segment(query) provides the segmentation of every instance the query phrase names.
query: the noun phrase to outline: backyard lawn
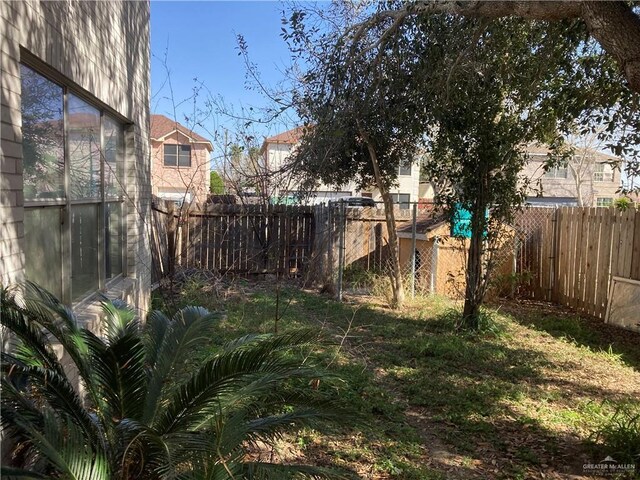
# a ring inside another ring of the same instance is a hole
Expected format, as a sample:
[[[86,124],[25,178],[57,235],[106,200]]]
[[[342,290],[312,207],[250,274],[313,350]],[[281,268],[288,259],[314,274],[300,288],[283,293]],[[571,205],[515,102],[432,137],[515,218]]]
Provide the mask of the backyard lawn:
[[[619,461],[632,456],[637,445],[640,420],[631,414],[640,412],[640,335],[609,327],[548,304],[510,301],[489,307],[483,333],[471,335],[455,333],[451,301],[436,297],[418,299],[396,313],[385,308],[373,297],[347,297],[342,305],[323,295],[289,286],[242,281],[213,288],[202,282],[188,281],[172,296],[155,293],[154,306],[170,309],[190,303],[227,311],[212,347],[246,332],[270,332],[310,326],[321,332],[323,344],[309,354],[309,361],[326,365],[342,379],[320,387],[337,391],[340,405],[347,412],[341,424],[322,434],[309,430],[295,438],[284,438],[272,458],[335,466],[368,479],[467,479],[594,478],[583,473],[583,464],[602,461],[608,454]],[[612,425],[625,423],[629,430],[623,435]]]

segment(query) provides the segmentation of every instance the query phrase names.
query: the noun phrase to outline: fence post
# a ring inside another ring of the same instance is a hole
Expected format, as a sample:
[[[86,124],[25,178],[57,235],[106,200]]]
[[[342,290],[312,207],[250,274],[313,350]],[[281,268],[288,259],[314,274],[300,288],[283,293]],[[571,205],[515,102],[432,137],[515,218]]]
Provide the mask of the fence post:
[[[177,220],[175,217],[175,203],[172,201],[166,201],[167,209],[167,233],[168,265],[168,273],[171,278],[175,272],[175,266],[177,251]]]
[[[339,257],[338,274],[337,297],[338,301],[342,302],[343,292],[343,275],[345,259],[345,241],[346,219],[346,210],[344,201],[341,198],[340,203],[340,211],[339,220],[340,224],[339,237]]]
[[[411,294],[412,298],[415,298],[415,287],[416,265],[416,250],[417,210],[417,202],[414,202],[412,209],[412,226],[411,249]]]

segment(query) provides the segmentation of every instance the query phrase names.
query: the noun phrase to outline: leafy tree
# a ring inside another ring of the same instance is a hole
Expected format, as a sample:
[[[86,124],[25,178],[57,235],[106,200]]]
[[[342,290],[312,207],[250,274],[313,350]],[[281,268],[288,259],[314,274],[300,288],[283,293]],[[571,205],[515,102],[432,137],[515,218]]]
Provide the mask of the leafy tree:
[[[377,187],[383,199],[389,243],[389,271],[392,289],[392,307],[400,307],[404,300],[404,288],[400,266],[393,201],[390,190],[397,180],[398,168],[403,164],[414,161],[425,126],[424,106],[420,100],[418,87],[412,78],[412,64],[402,55],[380,56],[376,50],[353,52],[340,38],[340,30],[352,20],[350,11],[336,12],[340,19],[334,27],[317,36],[314,31],[307,30],[299,12],[292,16],[288,38],[291,42],[292,50],[300,52],[307,67],[294,99],[294,104],[299,116],[313,128],[307,128],[293,159],[294,173],[307,190],[313,190],[317,182],[338,186],[354,181],[362,188]],[[352,44],[354,51],[359,49],[358,44]]]
[[[451,214],[458,203],[472,213],[464,313],[465,326],[477,328],[479,308],[486,290],[492,265],[491,252],[499,235],[501,223],[508,221],[524,195],[518,187],[518,174],[524,163],[524,146],[533,139],[559,145],[578,123],[581,134],[599,130],[598,140],[621,147],[628,159],[638,155],[638,98],[621,80],[614,61],[601,53],[581,21],[535,22],[496,15],[492,17],[438,13],[438,6],[452,7],[455,2],[416,3],[388,2],[374,8],[362,7],[349,22],[332,16],[327,29],[315,20],[330,17],[324,12],[308,20],[304,7],[294,12],[290,20],[293,29],[294,51],[305,51],[309,44],[321,46],[305,59],[311,67],[302,78],[305,90],[318,91],[317,85],[328,85],[326,96],[297,97],[314,126],[313,131],[329,131],[326,143],[337,137],[335,158],[341,157],[344,165],[328,162],[335,179],[345,170],[357,171],[366,163],[356,160],[337,133],[348,138],[364,133],[348,125],[367,113],[378,122],[380,137],[388,137],[393,146],[400,139],[427,143],[428,172],[444,184],[439,190],[439,200]],[[317,108],[336,109],[336,120],[328,124],[342,127],[329,130]],[[330,146],[315,141],[319,160],[330,158]],[[300,152],[301,164],[314,156],[313,147]],[[308,25],[314,35],[306,35],[300,24]],[[402,67],[394,69],[394,61]]]
[[[632,90],[640,94],[640,18],[638,11],[637,2],[615,1],[604,2],[592,1],[512,1],[508,0],[444,1],[429,0],[418,2],[384,2],[375,14],[367,18],[365,26],[380,26],[385,29],[380,34],[387,36],[393,34],[393,30],[398,29],[406,22],[411,22],[413,17],[439,14],[456,15],[472,18],[496,19],[507,17],[517,17],[529,20],[550,22],[579,21],[584,28],[617,63]]]
[[[4,433],[13,439],[12,464],[2,465],[2,475],[25,478],[122,479],[166,479],[291,478],[296,475],[315,477],[329,476],[326,470],[307,466],[279,465],[250,460],[246,448],[263,442],[270,443],[281,434],[329,417],[321,399],[309,386],[309,380],[324,376],[291,353],[312,341],[315,335],[307,330],[280,335],[256,335],[239,338],[200,362],[193,356],[207,347],[220,316],[197,307],[183,308],[171,319],[156,310],[143,326],[128,307],[109,302],[104,303],[104,339],[81,327],[70,310],[49,294],[30,283],[23,289],[2,290],[0,294],[1,322],[17,339],[16,349],[2,356],[2,424]],[[54,352],[52,340],[63,346],[67,364],[63,365]],[[67,371],[75,371],[86,395],[82,399]]]
[[[210,173],[210,192],[219,195],[224,194],[225,189],[224,182],[220,176],[216,171],[212,170]]]
[[[556,92],[552,87],[556,70],[572,63],[572,52],[585,36],[579,26],[535,24],[517,19],[502,19],[489,22],[470,18],[431,15],[422,20],[422,27],[429,33],[420,49],[428,53],[428,65],[444,73],[431,75],[430,117],[432,121],[428,134],[428,157],[425,169],[437,178],[447,178],[448,187],[440,190],[437,200],[452,214],[457,204],[472,213],[463,314],[463,326],[472,329],[478,328],[480,310],[496,259],[494,254],[503,240],[504,224],[511,221],[514,212],[523,200],[527,182],[520,174],[526,160],[525,152],[526,144],[535,140],[543,141],[554,134],[556,123],[554,105]]]

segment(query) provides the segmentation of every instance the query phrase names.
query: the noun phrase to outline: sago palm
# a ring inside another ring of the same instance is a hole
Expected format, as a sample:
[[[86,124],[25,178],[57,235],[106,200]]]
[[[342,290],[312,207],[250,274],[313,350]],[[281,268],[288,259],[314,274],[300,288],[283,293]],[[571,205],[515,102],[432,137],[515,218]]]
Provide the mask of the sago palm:
[[[311,331],[297,331],[281,335],[252,335],[236,340],[202,362],[194,361],[194,353],[209,347],[220,315],[195,307],[184,308],[171,318],[155,310],[142,325],[130,308],[113,302],[104,301],[103,335],[98,336],[78,326],[72,310],[32,283],[16,288],[2,290],[0,319],[15,346],[2,354],[2,427],[13,445],[10,466],[3,466],[2,475],[16,478],[123,479],[225,479],[319,477],[334,476],[330,472],[315,467],[271,464],[253,460],[246,452],[253,445],[268,445],[282,433],[323,421],[330,415],[322,408],[326,403],[309,386],[310,381],[323,375],[292,352],[315,338]],[[65,351],[64,361],[60,361],[53,348],[58,343]],[[77,376],[79,390],[73,383]]]

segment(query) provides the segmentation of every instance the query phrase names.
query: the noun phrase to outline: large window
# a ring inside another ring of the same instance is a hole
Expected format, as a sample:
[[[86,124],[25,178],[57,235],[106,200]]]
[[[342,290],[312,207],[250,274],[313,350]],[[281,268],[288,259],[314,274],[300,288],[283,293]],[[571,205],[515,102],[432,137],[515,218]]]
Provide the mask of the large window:
[[[168,166],[191,167],[191,145],[180,145],[170,144],[168,145],[164,145],[164,165]]]
[[[613,170],[610,165],[603,163],[598,163],[595,165],[594,176],[594,182],[612,182],[614,179],[613,174]]]
[[[123,273],[124,236],[123,222],[124,136],[122,124],[62,86],[46,78],[27,66],[21,64],[25,216],[25,277],[40,284],[67,302],[77,301],[88,294],[103,287],[108,280]]]
[[[596,201],[596,206],[599,207],[609,207],[613,205],[613,198],[609,197],[598,197]]]

